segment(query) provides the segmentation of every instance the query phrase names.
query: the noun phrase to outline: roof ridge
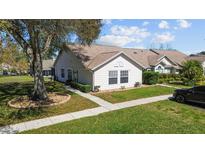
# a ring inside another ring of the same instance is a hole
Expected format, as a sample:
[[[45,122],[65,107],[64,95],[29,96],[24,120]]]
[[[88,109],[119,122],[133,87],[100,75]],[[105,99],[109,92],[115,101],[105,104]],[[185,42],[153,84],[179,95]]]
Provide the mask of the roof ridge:
[[[103,54],[113,53],[118,52],[122,52],[120,51],[111,51],[109,52],[103,52],[98,54],[98,55]]]

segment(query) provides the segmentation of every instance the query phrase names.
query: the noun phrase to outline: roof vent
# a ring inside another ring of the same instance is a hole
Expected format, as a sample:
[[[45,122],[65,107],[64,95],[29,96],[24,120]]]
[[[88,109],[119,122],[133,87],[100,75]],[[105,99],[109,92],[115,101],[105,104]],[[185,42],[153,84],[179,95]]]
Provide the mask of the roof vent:
[[[136,50],[135,52],[134,50],[134,54],[137,54]]]
[[[143,52],[143,50],[140,51]]]

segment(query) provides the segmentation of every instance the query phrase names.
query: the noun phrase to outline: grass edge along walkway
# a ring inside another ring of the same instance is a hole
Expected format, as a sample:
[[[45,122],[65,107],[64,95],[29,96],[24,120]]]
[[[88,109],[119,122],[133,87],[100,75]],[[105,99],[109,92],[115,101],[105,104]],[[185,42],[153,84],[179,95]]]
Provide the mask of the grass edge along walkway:
[[[114,108],[108,109],[104,107],[97,107],[92,109],[88,109],[76,112],[55,116],[50,117],[37,120],[30,121],[13,125],[11,125],[3,127],[0,128],[0,133],[15,133],[33,129],[41,128],[42,127],[52,125],[63,122],[81,118],[84,117],[93,116],[97,115],[101,113],[112,111],[139,105],[144,104],[160,101],[168,99],[169,96],[170,98],[170,95],[163,95],[165,96],[160,96],[142,99],[135,100],[122,103],[120,107],[119,104],[114,104],[113,107]]]

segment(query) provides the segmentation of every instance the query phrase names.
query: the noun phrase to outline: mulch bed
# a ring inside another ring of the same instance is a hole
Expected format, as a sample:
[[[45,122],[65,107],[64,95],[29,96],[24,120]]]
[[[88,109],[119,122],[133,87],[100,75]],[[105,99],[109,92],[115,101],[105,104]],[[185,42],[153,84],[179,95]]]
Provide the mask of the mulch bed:
[[[31,100],[28,96],[23,96],[16,98],[13,99],[8,102],[8,105],[11,107],[19,109],[33,108],[42,107],[47,107],[54,106],[66,103],[70,100],[71,96],[66,94],[52,93],[48,93],[48,100],[42,101],[35,101]]]

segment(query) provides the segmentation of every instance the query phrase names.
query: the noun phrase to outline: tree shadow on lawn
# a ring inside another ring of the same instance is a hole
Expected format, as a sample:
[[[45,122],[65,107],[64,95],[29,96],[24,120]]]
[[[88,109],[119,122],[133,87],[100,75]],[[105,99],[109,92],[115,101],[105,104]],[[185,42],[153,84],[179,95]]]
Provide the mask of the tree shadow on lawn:
[[[26,82],[24,83],[1,83],[0,86],[0,126],[7,125],[13,123],[15,123],[32,119],[32,117],[39,117],[44,114],[45,116],[46,112],[46,108],[40,108],[42,107],[37,108],[19,109],[12,108],[7,105],[8,101],[9,101],[14,98],[21,96],[28,95],[29,97],[32,93],[33,87],[33,82]],[[62,86],[63,85],[56,82],[46,82],[46,87],[48,92],[53,92],[66,93],[72,95],[75,93],[69,92]]]
[[[2,126],[8,124],[13,123],[13,121],[18,121],[27,118],[27,116],[36,116],[40,114],[43,110],[40,108],[19,109],[15,109],[10,107],[7,105],[8,101],[9,101],[14,98],[25,95],[30,95],[32,91],[32,82],[28,83],[1,83],[0,86],[0,126]]]

